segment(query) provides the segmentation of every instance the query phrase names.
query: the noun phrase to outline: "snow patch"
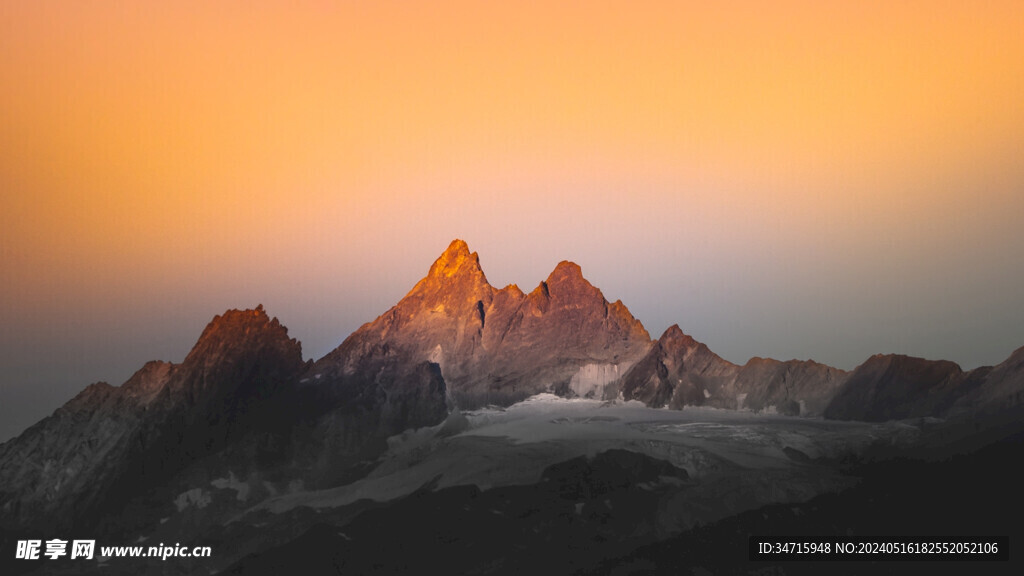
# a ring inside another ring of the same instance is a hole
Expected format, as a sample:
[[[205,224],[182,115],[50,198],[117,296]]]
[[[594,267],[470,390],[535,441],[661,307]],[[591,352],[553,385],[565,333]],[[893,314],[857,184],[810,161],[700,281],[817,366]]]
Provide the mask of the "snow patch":
[[[249,483],[239,481],[235,476],[233,472],[229,472],[229,478],[219,478],[211,481],[211,485],[220,489],[231,489],[236,491],[236,498],[240,501],[244,501],[248,499],[250,488]]]
[[[212,502],[212,498],[210,494],[202,488],[194,488],[180,494],[175,498],[174,503],[179,513],[187,508],[193,506],[199,509],[204,508]]]
[[[601,364],[589,363],[580,367],[570,380],[569,387],[577,396],[584,398],[602,398],[608,385],[618,381],[621,376],[621,370],[619,364]]]
[[[744,410],[744,403],[748,393],[742,393],[737,395],[737,403],[736,410]]]
[[[430,354],[428,358],[429,362],[441,365],[443,358],[443,349],[441,345],[437,344]]]

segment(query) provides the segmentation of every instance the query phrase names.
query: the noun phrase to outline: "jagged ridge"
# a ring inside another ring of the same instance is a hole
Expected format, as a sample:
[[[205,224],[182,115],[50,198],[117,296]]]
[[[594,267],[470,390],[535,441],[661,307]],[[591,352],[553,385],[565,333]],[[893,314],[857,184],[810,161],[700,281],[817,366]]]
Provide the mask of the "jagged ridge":
[[[623,376],[622,392],[625,399],[639,400],[650,406],[678,409],[688,406],[709,406],[728,409],[775,410],[781,413],[795,415],[820,416],[836,390],[846,378],[846,372],[811,361],[792,360],[785,363],[771,359],[753,358],[744,366],[734,365],[715,354],[706,346],[685,333],[676,325],[672,325],[658,340],[645,357]]]
[[[240,420],[251,416],[245,406],[296,376],[303,366],[300,343],[287,337],[287,330],[260,308],[253,310],[232,310],[212,320],[182,365],[150,361],[119,388],[97,382],[14,440],[0,445],[0,500],[4,526],[71,525],[94,515],[116,491],[138,489],[150,481],[158,481],[203,454],[217,450],[233,434],[246,427]]]
[[[372,322],[361,327],[314,367],[326,382],[373,369],[384,361],[408,366],[425,360],[439,365],[452,399],[464,409],[490,404],[508,404],[545,391],[601,397],[618,392],[607,388],[608,378],[597,384],[578,375],[586,366],[600,366],[606,372],[618,375],[643,355],[651,344],[649,334],[620,302],[609,303],[601,292],[584,278],[578,265],[563,260],[530,294],[524,294],[515,284],[497,290],[487,282],[476,253],[470,253],[465,242],[455,239],[427,273],[399,303]]]

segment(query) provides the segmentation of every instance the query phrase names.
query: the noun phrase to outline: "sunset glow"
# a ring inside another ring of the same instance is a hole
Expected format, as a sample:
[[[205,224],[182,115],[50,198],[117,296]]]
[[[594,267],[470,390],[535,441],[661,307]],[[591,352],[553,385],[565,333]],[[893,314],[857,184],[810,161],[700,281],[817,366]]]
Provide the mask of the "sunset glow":
[[[1024,3],[1016,0],[979,2],[872,1],[837,3],[790,0],[779,2],[321,2],[139,2],[116,6],[83,2],[7,1],[0,4],[0,315],[4,388],[51,386],[53,403],[98,378],[117,384],[150,357],[179,361],[212,314],[264,303],[317,358],[402,297],[454,237],[466,239],[495,287],[515,282],[529,291],[562,259],[574,260],[611,301],[621,298],[654,336],[675,322],[726,358],[740,363],[750,356],[809,357],[849,369],[876,351],[950,358],[968,367],[1000,361],[1024,342],[1024,269],[1018,252],[1024,241]],[[74,370],[39,372],[47,354],[67,360],[101,358]]]

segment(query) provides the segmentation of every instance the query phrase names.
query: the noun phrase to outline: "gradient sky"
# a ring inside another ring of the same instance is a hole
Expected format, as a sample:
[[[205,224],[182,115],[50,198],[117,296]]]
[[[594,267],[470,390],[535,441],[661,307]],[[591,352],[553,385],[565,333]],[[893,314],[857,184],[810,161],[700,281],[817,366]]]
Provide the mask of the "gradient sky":
[[[574,260],[610,300],[621,299],[656,337],[673,322],[737,364],[753,356],[813,359],[850,370],[874,352],[895,352],[958,361],[964,368],[999,363],[1024,341],[1024,54],[1024,2],[1008,1],[542,2],[89,2],[1,0],[0,22],[0,440],[15,435],[97,379],[119,384],[150,358],[181,361],[213,314],[262,303],[303,342],[305,355],[317,359],[404,296],[454,237],[466,239],[496,287],[514,282],[529,291],[562,259]]]

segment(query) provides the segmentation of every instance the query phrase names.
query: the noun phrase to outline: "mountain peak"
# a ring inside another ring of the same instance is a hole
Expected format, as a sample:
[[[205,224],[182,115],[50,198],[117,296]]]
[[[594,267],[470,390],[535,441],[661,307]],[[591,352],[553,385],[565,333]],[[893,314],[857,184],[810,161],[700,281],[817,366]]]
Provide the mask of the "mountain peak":
[[[691,336],[683,332],[677,324],[674,324],[666,329],[658,340],[659,346],[667,350],[679,352],[704,346]]]
[[[574,281],[585,280],[583,277],[581,267],[574,262],[563,260],[557,264],[555,268],[550,274],[546,282],[549,284],[561,281],[569,280]]]
[[[275,318],[272,322],[260,303],[255,309],[240,310],[236,309],[230,309],[212,319],[204,330],[197,343],[197,347],[205,342],[212,342],[233,339],[235,335],[241,336],[267,327],[267,325],[280,326]]]
[[[678,324],[674,324],[665,330],[660,339],[681,339],[686,336],[680,328]]]
[[[298,341],[288,336],[287,328],[280,324],[277,318],[269,318],[261,305],[255,309],[241,310],[233,309],[216,316],[207,326],[181,366],[183,382],[190,388],[206,388],[229,374],[232,378],[241,373],[246,373],[258,366],[260,370],[277,373],[294,373],[302,366],[301,345]]]
[[[603,296],[599,290],[583,277],[580,266],[570,261],[561,261],[542,284],[542,288],[552,297],[559,298],[585,298],[589,300],[604,300]]]
[[[466,300],[474,301],[488,298],[493,291],[486,278],[480,265],[478,254],[470,251],[465,241],[458,239],[452,241],[446,249],[431,266],[427,275],[405,296],[417,302],[416,307],[425,305],[429,307],[445,303],[452,304]],[[404,298],[400,305],[407,301]]]
[[[452,277],[460,272],[467,271],[482,272],[477,253],[471,253],[466,242],[456,238],[433,264],[427,276],[434,277]]]
[[[617,374],[642,356],[650,345],[650,335],[621,302],[609,303],[598,289],[583,278],[579,265],[562,260],[539,287],[526,295],[514,284],[497,290],[486,281],[477,256],[462,240],[454,240],[430,268],[429,272],[394,307],[354,333],[325,358],[317,362],[317,370],[330,378],[379,369],[382,362],[410,367],[417,362],[429,361],[439,366],[448,391],[461,407],[501,403],[507,405],[539,392],[549,392],[581,377],[590,378],[590,372],[580,372],[585,366],[596,367],[603,374]],[[586,389],[601,396],[607,382],[603,380]]]

